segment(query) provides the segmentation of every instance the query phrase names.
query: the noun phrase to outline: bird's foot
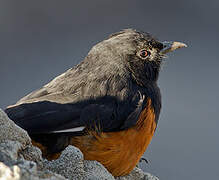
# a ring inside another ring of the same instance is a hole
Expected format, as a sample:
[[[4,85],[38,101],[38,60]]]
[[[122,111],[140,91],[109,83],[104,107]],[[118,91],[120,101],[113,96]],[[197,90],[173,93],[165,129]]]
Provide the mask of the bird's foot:
[[[136,166],[139,167],[139,164],[143,162],[146,162],[144,163],[149,164],[149,161],[145,158],[141,158],[139,161],[138,165]]]
[[[142,163],[143,161],[148,164],[149,164],[149,161],[145,158],[141,158],[139,162]]]

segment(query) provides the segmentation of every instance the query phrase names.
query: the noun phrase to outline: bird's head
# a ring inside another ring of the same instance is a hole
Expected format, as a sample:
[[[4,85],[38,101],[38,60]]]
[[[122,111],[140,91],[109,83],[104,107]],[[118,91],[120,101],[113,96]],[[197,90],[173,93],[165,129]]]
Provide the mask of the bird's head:
[[[94,54],[98,55],[99,63],[111,64],[113,69],[122,70],[124,67],[129,69],[133,77],[140,85],[145,83],[149,81],[156,81],[158,77],[162,60],[166,55],[166,53],[171,52],[179,48],[186,47],[185,43],[177,42],[163,42],[159,41],[151,35],[149,33],[141,32],[131,29],[125,29],[125,30],[115,33],[110,36],[105,40],[99,43],[93,47],[89,54],[95,55]]]

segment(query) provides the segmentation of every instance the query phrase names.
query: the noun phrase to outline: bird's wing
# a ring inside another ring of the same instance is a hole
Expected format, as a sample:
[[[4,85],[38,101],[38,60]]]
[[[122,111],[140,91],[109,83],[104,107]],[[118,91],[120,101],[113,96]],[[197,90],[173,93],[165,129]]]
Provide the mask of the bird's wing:
[[[18,105],[7,108],[5,111],[11,120],[12,120],[18,125],[29,132],[30,133],[42,133],[51,132],[59,129],[66,124],[72,123],[71,126],[74,127],[79,127],[82,125],[79,121],[75,120],[80,118],[80,111],[79,107],[73,107],[70,105],[66,104],[62,104],[46,101],[42,101],[40,102],[36,102]]]
[[[63,103],[74,102],[76,97],[76,100],[78,95],[78,94],[86,79],[86,73],[78,73],[78,68],[74,68],[70,69],[57,77],[41,88],[32,92],[19,100],[16,105],[20,104],[36,102],[43,101],[48,101],[60,103],[65,104]],[[78,64],[83,66],[83,63]]]
[[[6,112],[11,119],[18,125],[26,130],[31,134],[40,133],[56,133],[71,132],[82,131],[86,128],[90,129],[90,128],[106,132],[113,131],[117,131],[122,129],[126,129],[132,126],[136,123],[144,105],[145,104],[144,97],[137,95],[135,96],[139,96],[137,100],[131,102],[125,101],[120,102],[114,97],[104,97],[93,99],[91,99],[75,103],[62,104],[48,101],[35,102],[31,103],[22,104],[7,108]]]

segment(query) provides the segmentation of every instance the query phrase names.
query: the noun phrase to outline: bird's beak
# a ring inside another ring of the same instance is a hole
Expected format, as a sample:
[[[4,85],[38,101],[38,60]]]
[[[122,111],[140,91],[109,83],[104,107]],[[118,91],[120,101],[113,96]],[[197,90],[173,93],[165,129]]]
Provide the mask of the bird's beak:
[[[179,48],[186,47],[187,47],[187,45],[181,42],[170,42],[164,41],[166,42],[162,42],[163,46],[163,49],[161,51],[162,54],[167,54],[165,53],[171,52]]]

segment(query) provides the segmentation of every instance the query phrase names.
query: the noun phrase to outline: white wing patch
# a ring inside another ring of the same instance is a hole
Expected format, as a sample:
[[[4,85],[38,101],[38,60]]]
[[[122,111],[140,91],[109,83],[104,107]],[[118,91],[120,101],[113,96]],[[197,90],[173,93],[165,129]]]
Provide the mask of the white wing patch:
[[[58,133],[71,132],[79,132],[84,130],[86,128],[84,126],[80,126],[82,127],[78,127],[69,129],[60,130],[56,131],[52,131],[51,133]]]

